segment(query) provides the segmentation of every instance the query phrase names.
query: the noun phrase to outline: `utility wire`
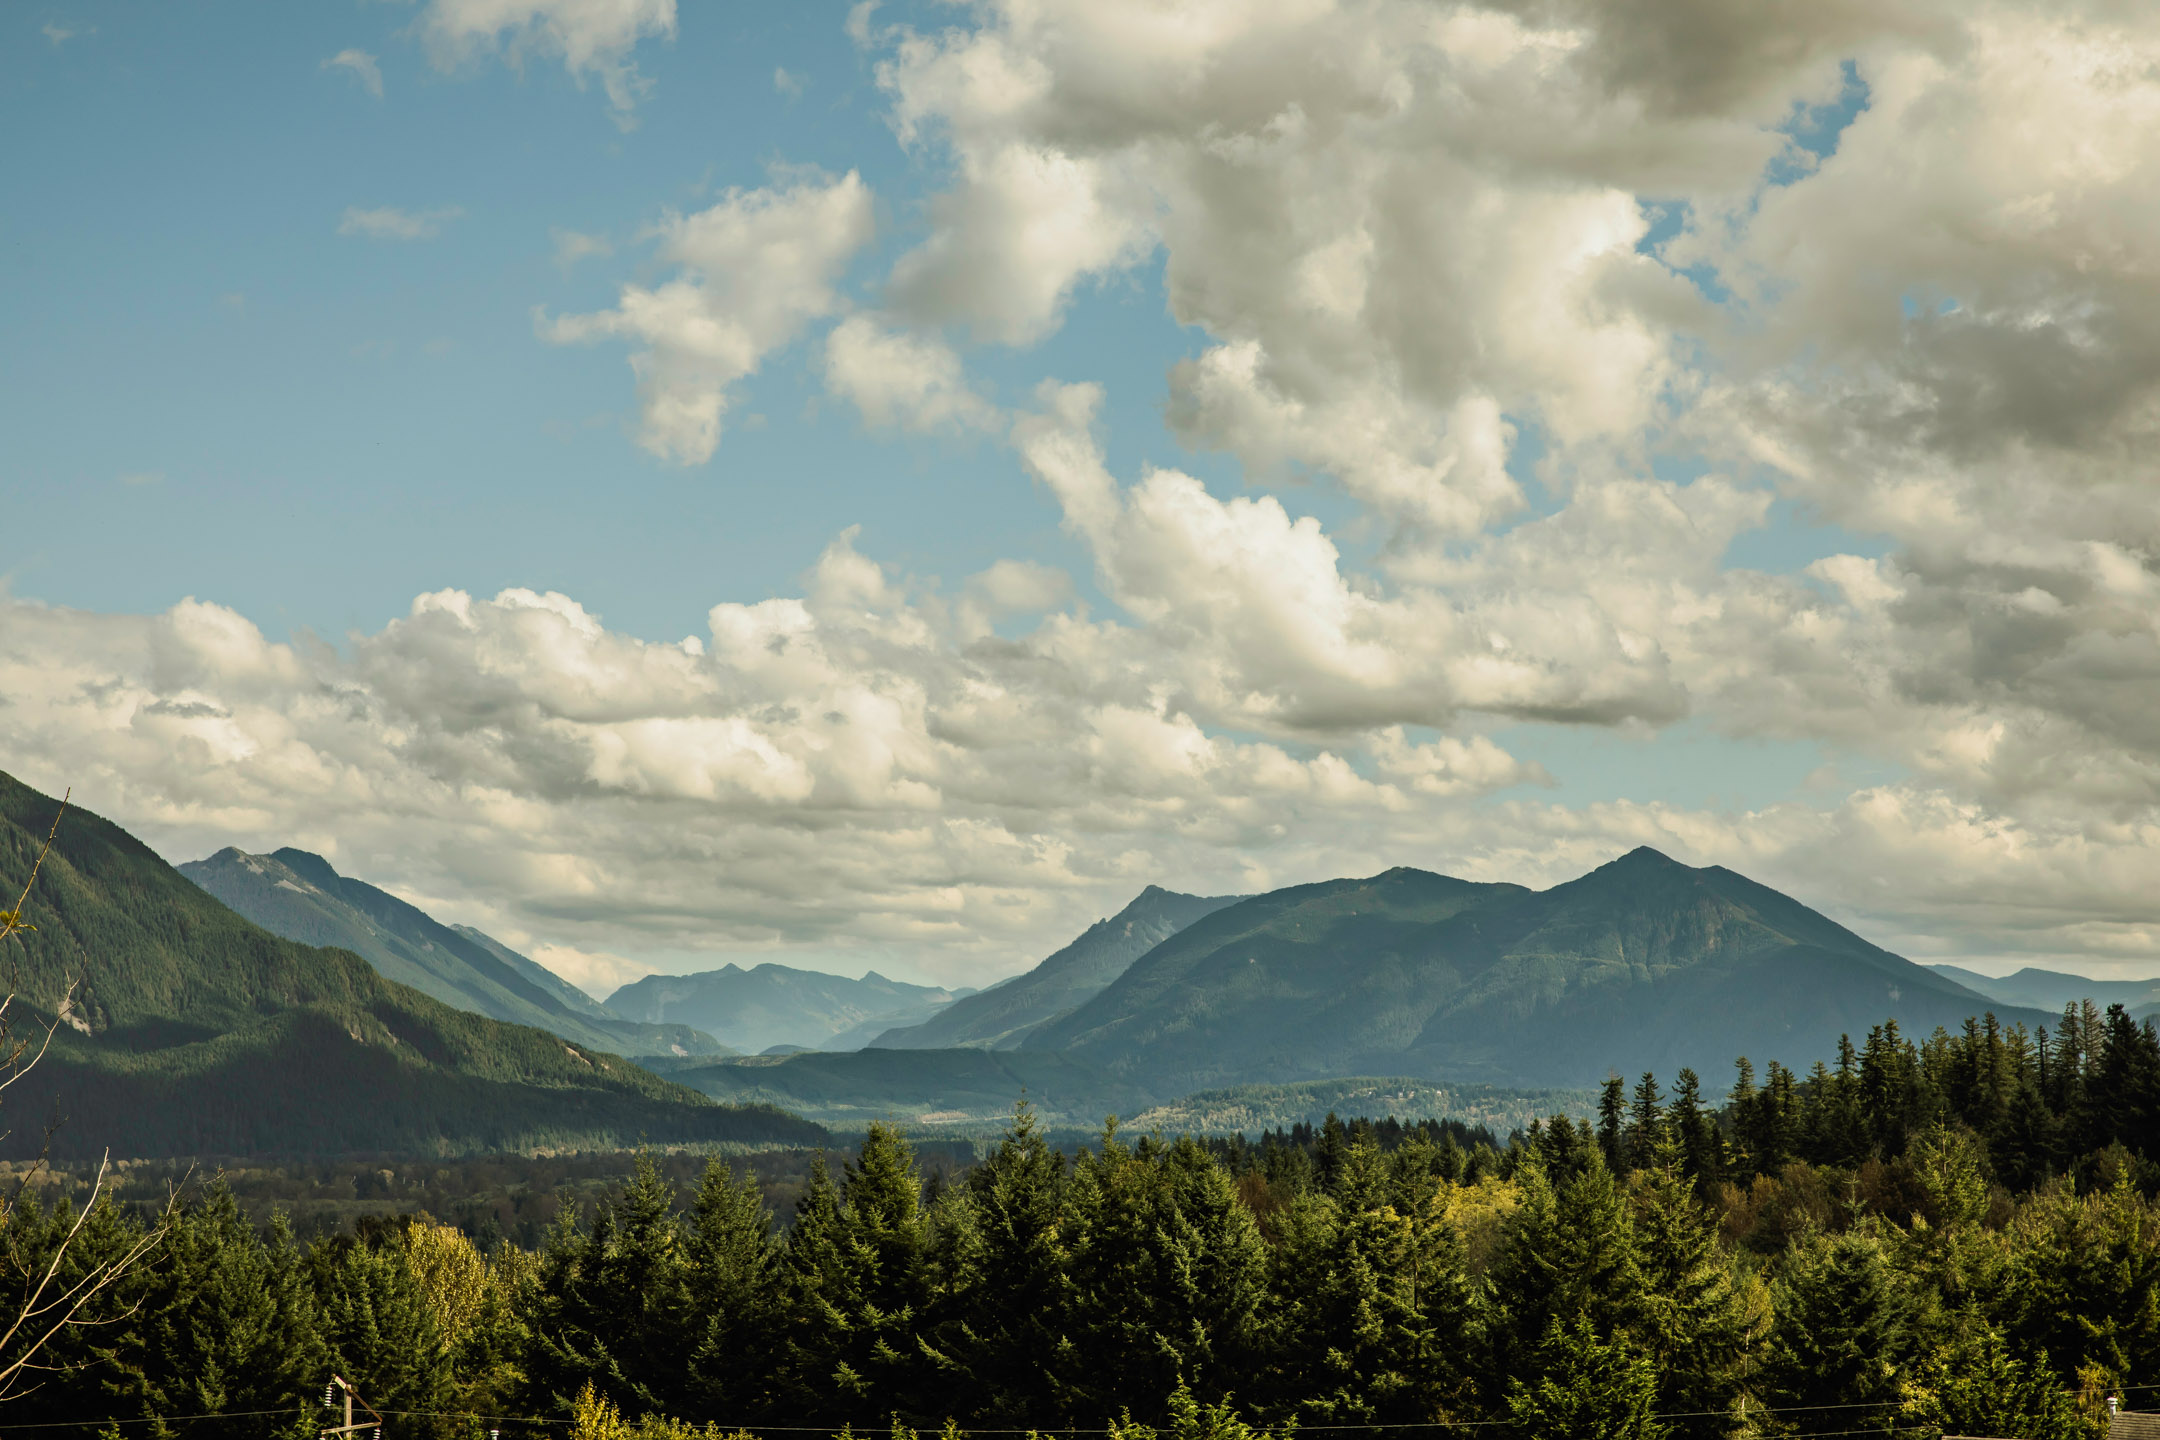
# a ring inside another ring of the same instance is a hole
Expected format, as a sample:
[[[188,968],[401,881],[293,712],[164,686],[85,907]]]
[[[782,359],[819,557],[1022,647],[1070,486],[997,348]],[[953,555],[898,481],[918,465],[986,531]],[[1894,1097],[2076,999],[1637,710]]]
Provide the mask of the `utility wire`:
[[[70,1421],[0,1423],[0,1432],[15,1430],[94,1427],[249,1418],[292,1414],[292,1407],[280,1409]],[[1297,1431],[1360,1432],[1424,1429],[1465,1429],[1512,1425],[1512,1419],[1423,1422],[1298,1423]],[[559,1418],[510,1415],[489,1415],[463,1411],[391,1411],[381,1412],[387,1418],[449,1418],[523,1425],[564,1426],[574,1422]],[[1046,1437],[1113,1434],[1109,1427],[1058,1427],[972,1427],[962,1430],[962,1436],[1039,1434]],[[1898,1407],[1901,1400],[1792,1406],[1746,1405],[1745,1413],[1786,1414]],[[839,1431],[831,1425],[799,1426],[705,1422],[726,1433],[835,1434]],[[1893,1425],[1844,1430],[1800,1432],[1786,1436],[1782,1440],[1831,1440],[1836,1437],[1931,1428]],[[1736,1408],[1687,1412],[1655,1412],[1647,1418],[1667,1420],[1733,1415]],[[2160,1389],[2160,1382],[2113,1387],[2119,1392]],[[857,1431],[849,1422],[840,1427],[868,1439],[878,1433],[877,1424]]]

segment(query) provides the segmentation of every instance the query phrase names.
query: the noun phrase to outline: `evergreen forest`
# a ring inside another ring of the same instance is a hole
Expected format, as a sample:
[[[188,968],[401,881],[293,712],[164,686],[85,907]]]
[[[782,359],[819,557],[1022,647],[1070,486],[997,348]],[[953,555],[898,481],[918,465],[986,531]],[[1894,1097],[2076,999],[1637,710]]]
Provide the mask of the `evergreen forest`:
[[[2081,1006],[2033,1034],[1983,1021],[1915,1043],[1888,1023],[1807,1074],[1740,1061],[1726,1101],[1711,1107],[1696,1074],[1610,1082],[1594,1119],[1552,1118],[1507,1137],[1440,1122],[1358,1121],[1224,1139],[1129,1137],[1112,1125],[1072,1156],[1051,1145],[1024,1106],[1000,1142],[965,1171],[924,1170],[903,1134],[875,1125],[835,1171],[817,1161],[790,1214],[774,1216],[758,1183],[715,1160],[684,1190],[648,1158],[598,1205],[565,1207],[538,1247],[477,1246],[465,1231],[414,1213],[300,1241],[282,1220],[255,1226],[215,1183],[190,1201],[152,1258],[49,1345],[32,1386],[0,1421],[159,1436],[314,1435],[329,1375],[343,1375],[383,1417],[383,1437],[549,1435],[605,1440],[724,1435],[1074,1432],[1132,1439],[1306,1433],[1559,1437],[2100,1436],[2110,1395],[2132,1410],[2160,1405],[2160,1042],[2121,1010]],[[71,1217],[24,1199],[6,1220],[4,1262],[17,1279],[42,1270]],[[96,1206],[62,1267],[69,1276],[128,1245],[144,1220],[109,1200]]]

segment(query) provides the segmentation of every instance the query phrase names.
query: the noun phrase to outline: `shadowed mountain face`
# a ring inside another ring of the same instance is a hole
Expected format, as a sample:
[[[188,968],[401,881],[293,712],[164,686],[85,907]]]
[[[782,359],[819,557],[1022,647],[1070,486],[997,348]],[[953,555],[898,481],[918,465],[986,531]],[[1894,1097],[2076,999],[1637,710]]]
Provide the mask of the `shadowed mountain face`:
[[[369,884],[338,874],[323,857],[290,847],[259,857],[229,847],[204,860],[182,864],[178,870],[241,915],[277,935],[309,945],[341,947],[360,955],[389,979],[408,985],[454,1007],[514,1023],[536,1026],[580,1044],[627,1055],[726,1055],[729,1048],[687,1025],[652,1025],[624,1019],[534,962],[478,931],[445,926],[415,907]]]
[[[648,975],[617,990],[607,999],[608,1008],[625,1017],[649,1022],[692,1025],[740,1051],[755,1053],[786,1045],[821,1050],[855,1050],[890,1027],[920,1024],[972,990],[954,990],[897,982],[872,971],[857,979],[768,963],[746,970],[731,963],[718,970],[685,975]]]
[[[45,1117],[59,1115],[55,1154],[143,1156],[387,1152],[446,1154],[541,1146],[601,1147],[651,1142],[818,1143],[822,1129],[775,1110],[726,1108],[619,1058],[540,1031],[461,1011],[384,977],[356,954],[295,943],[258,927],[179,874],[134,837],[86,810],[70,808],[27,907],[36,930],[13,939],[17,1022],[60,1020],[50,1053],[6,1093],[0,1156],[36,1154]],[[25,879],[59,803],[0,774],[0,872],[11,889]]]
[[[1028,972],[952,1003],[926,1023],[886,1031],[871,1042],[872,1048],[939,1049],[954,1047],[1017,1048],[1029,1031],[1098,995],[1142,955],[1196,921],[1245,897],[1202,897],[1167,891],[1151,885],[1117,915],[1099,922]]]
[[[1056,1049],[1165,1090],[1379,1073],[1522,1085],[1596,1085],[1608,1072],[1693,1066],[1715,1087],[1739,1053],[1803,1066],[1890,1016],[1922,1034],[1987,1010],[2034,1025],[2048,1016],[1994,1004],[1943,976],[1882,950],[1793,899],[1722,868],[1694,869],[1642,848],[1577,880],[1539,893],[1508,884],[1475,884],[1409,869],[1273,892],[1215,912],[1151,951],[1093,1000],[1028,1034],[1023,1049]]]

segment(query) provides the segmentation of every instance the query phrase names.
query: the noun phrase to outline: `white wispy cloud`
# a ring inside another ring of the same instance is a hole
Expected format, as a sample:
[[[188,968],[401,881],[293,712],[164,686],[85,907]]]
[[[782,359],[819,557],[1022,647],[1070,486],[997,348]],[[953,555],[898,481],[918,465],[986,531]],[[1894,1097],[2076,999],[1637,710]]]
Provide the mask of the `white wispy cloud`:
[[[607,237],[558,228],[550,232],[555,244],[555,257],[557,266],[567,271],[583,259],[609,256],[615,251],[612,243]]]
[[[463,213],[460,207],[448,207],[425,211],[410,211],[394,207],[347,207],[337,228],[340,235],[404,241],[422,240],[436,238],[446,223],[459,217]]]
[[[323,61],[321,68],[346,70],[353,75],[367,92],[379,100],[384,96],[384,84],[377,57],[359,49],[348,48]]]

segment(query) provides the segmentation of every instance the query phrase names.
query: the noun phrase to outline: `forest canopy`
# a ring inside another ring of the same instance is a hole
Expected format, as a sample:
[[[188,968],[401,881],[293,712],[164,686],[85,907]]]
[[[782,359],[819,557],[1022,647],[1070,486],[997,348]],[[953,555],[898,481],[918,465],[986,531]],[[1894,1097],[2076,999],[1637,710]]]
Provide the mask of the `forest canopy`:
[[[686,1192],[648,1158],[601,1204],[565,1207],[537,1249],[492,1245],[418,1213],[300,1242],[282,1221],[257,1227],[214,1185],[89,1326],[62,1336],[43,1387],[9,1409],[8,1423],[150,1420],[156,1435],[312,1434],[333,1370],[385,1415],[385,1435],[685,1435],[690,1428],[1052,1430],[1191,1436],[1382,1427],[1527,1437],[2097,1436],[2111,1394],[2133,1409],[2160,1393],[2159,1038],[2122,1012],[2076,1007],[2051,1036],[1978,1022],[1915,1045],[1888,1024],[1807,1075],[1739,1062],[1730,1096],[1713,1109],[1694,1074],[1611,1082],[1594,1121],[1555,1117],[1499,1141],[1456,1123],[1363,1120],[1225,1140],[1103,1134],[1070,1157],[1051,1145],[1024,1106],[997,1147],[964,1172],[924,1171],[903,1134],[875,1125],[835,1172],[819,1159],[788,1216],[775,1218],[758,1183],[715,1160]],[[4,1260],[15,1274],[37,1266],[69,1217],[26,1203],[8,1221]],[[131,1242],[137,1220],[106,1199],[69,1265]]]

